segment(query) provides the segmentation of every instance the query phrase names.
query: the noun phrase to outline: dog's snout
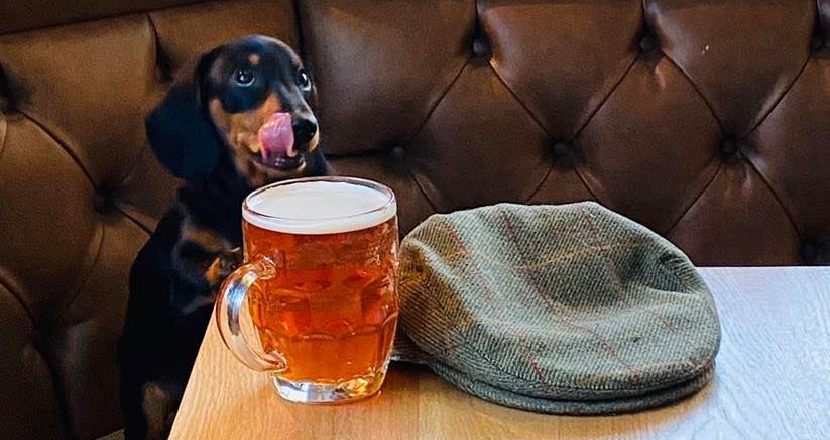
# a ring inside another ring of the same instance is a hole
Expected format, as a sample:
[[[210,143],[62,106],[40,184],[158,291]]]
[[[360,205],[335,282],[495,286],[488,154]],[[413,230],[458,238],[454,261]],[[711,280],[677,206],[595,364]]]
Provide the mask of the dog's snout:
[[[292,128],[296,144],[306,144],[313,139],[317,131],[317,125],[315,122],[308,119],[303,118],[292,121]]]

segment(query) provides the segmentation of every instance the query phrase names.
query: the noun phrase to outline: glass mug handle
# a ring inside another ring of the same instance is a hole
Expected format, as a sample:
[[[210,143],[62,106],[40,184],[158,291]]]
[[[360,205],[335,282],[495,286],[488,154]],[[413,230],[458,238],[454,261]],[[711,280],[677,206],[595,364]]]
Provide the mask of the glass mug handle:
[[[266,280],[274,277],[276,270],[274,263],[266,257],[260,257],[256,260],[243,265],[230,274],[221,286],[215,306],[216,321],[220,334],[225,344],[239,361],[253,370],[279,372],[286,368],[284,359],[276,353],[265,353],[258,349],[253,348],[243,334],[240,322],[240,312],[251,286],[259,280]]]

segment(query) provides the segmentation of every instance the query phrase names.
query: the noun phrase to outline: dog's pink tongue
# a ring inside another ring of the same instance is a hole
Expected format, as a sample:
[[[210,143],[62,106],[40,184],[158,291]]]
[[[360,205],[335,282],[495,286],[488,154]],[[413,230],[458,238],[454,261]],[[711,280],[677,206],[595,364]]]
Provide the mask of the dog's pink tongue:
[[[278,112],[271,115],[267,121],[261,127],[258,132],[258,136],[261,146],[260,152],[263,161],[267,163],[272,161],[276,158],[293,157],[297,155],[293,148],[294,138],[291,123],[291,119],[289,114],[284,112]]]

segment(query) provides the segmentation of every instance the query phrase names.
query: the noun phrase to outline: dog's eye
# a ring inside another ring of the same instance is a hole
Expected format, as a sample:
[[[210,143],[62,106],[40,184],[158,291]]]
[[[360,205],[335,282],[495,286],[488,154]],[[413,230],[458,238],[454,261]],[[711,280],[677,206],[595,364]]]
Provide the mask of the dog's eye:
[[[253,83],[254,79],[254,73],[252,70],[245,68],[236,70],[234,75],[234,79],[236,83],[243,86],[247,86]]]
[[[298,84],[302,90],[306,92],[310,91],[312,87],[312,83],[310,78],[306,71],[301,70],[299,75]]]

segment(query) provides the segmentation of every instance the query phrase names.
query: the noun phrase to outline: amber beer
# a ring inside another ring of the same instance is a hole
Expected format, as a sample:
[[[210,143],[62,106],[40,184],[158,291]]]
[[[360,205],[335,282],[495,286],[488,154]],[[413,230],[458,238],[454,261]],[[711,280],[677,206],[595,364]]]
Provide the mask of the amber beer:
[[[244,259],[250,263],[232,275],[225,284],[217,309],[217,318],[226,343],[244,363],[257,369],[271,371],[278,392],[287,399],[304,402],[324,402],[352,400],[370,395],[379,389],[385,375],[395,331],[398,309],[396,290],[397,249],[398,238],[394,196],[388,188],[373,182],[354,178],[326,177],[282,182],[260,189],[247,198],[243,210]],[[239,315],[248,314],[253,328],[252,336],[243,341],[245,347],[238,347],[240,335],[233,335],[234,323],[223,326],[224,310],[232,307],[234,291],[244,295],[246,306],[238,305]]]
[[[252,291],[248,300],[251,315],[264,351],[281,353],[287,366],[280,376],[291,381],[338,382],[378,374],[384,368],[394,332],[397,307],[394,285],[396,226],[393,218],[370,228],[348,232],[316,235],[287,234],[260,228],[248,222],[244,224],[246,252],[253,256],[269,255],[274,249],[273,259],[276,270],[274,278],[261,282],[260,288]]]

